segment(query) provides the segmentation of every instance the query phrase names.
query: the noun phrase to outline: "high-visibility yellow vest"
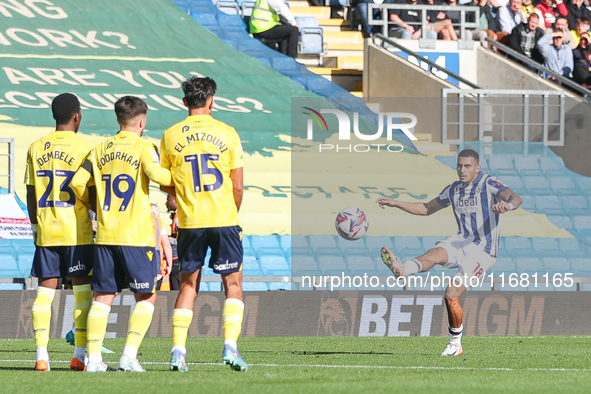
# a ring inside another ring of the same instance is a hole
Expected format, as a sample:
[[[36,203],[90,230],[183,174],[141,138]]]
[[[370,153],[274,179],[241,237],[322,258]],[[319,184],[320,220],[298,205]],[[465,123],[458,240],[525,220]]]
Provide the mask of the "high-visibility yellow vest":
[[[257,0],[254,7],[249,23],[249,30],[251,34],[260,33],[269,30],[274,27],[281,24],[279,16],[276,11],[269,6],[265,0]]]

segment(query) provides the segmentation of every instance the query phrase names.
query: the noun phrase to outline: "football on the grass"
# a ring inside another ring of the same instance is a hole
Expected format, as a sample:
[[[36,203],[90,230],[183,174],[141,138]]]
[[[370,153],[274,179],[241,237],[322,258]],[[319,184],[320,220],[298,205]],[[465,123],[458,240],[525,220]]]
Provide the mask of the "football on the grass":
[[[355,207],[349,207],[342,210],[337,216],[335,224],[338,234],[345,239],[350,240],[357,240],[363,237],[366,233],[369,225],[365,213],[361,210]]]

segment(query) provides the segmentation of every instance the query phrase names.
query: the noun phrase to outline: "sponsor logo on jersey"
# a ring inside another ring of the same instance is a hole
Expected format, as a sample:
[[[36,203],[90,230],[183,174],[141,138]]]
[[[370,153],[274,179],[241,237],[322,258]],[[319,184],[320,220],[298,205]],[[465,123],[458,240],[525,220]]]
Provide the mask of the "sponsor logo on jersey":
[[[77,265],[69,267],[68,272],[71,273],[80,271],[84,271],[86,268],[86,266],[79,261],[78,260]]]
[[[150,283],[146,282],[140,282],[138,283],[134,278],[134,280],[133,282],[129,282],[129,287],[133,289],[139,290],[140,289],[150,289],[151,287]]]

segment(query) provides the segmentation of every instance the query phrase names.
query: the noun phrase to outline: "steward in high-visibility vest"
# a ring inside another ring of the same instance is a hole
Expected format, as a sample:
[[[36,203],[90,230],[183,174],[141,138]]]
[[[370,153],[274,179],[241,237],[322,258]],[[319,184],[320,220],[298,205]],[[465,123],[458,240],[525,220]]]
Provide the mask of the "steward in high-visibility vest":
[[[275,10],[269,6],[266,0],[257,0],[254,6],[249,23],[249,30],[251,34],[260,33],[269,30],[274,27],[281,24],[279,16]]]

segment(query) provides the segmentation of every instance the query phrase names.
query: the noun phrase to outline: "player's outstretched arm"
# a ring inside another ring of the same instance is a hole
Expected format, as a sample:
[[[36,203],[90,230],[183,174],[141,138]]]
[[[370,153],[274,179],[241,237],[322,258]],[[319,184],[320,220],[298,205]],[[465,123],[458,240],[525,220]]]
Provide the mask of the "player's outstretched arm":
[[[432,214],[444,208],[444,207],[439,204],[435,198],[428,203],[413,203],[398,201],[391,198],[382,197],[375,200],[382,209],[387,206],[391,207],[395,207],[412,214],[422,216],[427,216]]]
[[[238,212],[240,209],[243,197],[243,168],[235,168],[230,171],[230,177],[232,181],[233,185],[233,195]]]
[[[523,200],[514,192],[508,188],[501,192],[498,196],[501,201],[496,203],[492,206],[492,212],[500,214],[516,209],[522,204]]]
[[[146,167],[145,170],[146,175],[154,182],[164,186],[172,186],[172,176],[170,170],[167,169],[160,166],[160,164],[155,163]]]

